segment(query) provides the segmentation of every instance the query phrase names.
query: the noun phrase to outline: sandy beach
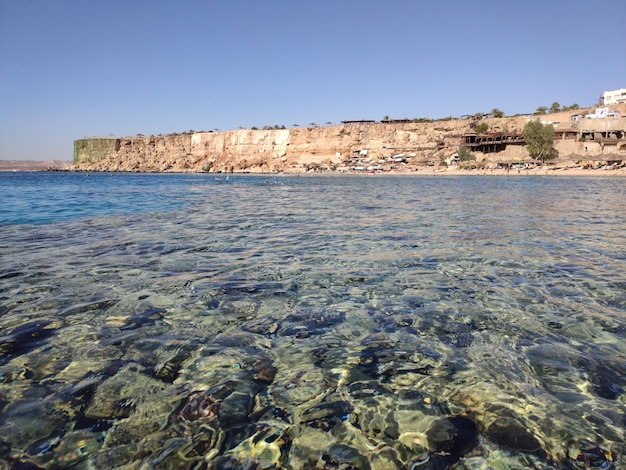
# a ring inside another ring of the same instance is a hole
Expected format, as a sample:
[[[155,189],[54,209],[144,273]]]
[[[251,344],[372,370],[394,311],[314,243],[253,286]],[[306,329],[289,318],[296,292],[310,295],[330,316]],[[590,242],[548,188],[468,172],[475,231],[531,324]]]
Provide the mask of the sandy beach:
[[[513,169],[509,170],[503,169],[478,169],[470,170],[454,168],[431,170],[427,169],[414,172],[396,173],[394,174],[410,174],[459,176],[463,175],[500,176],[551,176],[555,177],[559,176],[576,177],[611,177],[626,176],[626,168],[610,169],[593,169],[571,168],[563,168],[553,169],[549,168]]]
[[[374,176],[378,175],[401,176],[492,176],[507,177],[522,176],[561,177],[622,177],[626,176],[626,167],[611,169],[556,168],[543,167],[516,170],[518,169],[461,169],[453,167],[451,168],[421,168],[410,171],[387,171],[365,172],[344,172],[340,171],[332,172],[292,172],[286,171],[281,173],[286,176],[293,175],[304,176],[325,175],[329,176],[336,175],[369,175]],[[263,173],[245,172],[248,174],[265,174]]]

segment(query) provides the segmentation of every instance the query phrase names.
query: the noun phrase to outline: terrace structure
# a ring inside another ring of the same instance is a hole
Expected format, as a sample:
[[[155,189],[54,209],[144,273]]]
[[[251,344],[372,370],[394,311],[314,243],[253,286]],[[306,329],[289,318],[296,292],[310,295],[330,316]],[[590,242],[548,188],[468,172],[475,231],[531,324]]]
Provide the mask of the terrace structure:
[[[591,119],[583,119],[575,123],[575,130],[577,134],[577,140],[582,143],[584,151],[590,151],[593,149],[601,154],[618,156],[622,159],[626,158],[626,118],[617,114],[618,117],[614,117]]]
[[[513,133],[495,132],[490,133],[483,133],[479,134],[475,133],[468,133],[463,136],[463,145],[471,151],[476,151],[484,153],[492,153],[504,151],[508,145],[524,145],[525,143],[522,135]]]

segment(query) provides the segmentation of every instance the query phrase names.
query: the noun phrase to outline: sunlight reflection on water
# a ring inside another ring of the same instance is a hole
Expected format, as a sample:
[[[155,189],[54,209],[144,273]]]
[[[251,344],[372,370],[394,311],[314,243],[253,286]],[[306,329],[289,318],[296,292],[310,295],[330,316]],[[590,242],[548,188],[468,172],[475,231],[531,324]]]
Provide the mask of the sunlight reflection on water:
[[[274,177],[232,176],[228,181],[208,175],[38,175],[27,175],[22,182],[0,178],[3,200],[9,202],[1,227],[0,337],[0,438],[5,444],[0,459],[12,464],[31,462],[44,467],[71,465],[110,467],[137,461],[149,466],[192,468],[206,461],[211,468],[250,466],[296,468],[347,465],[360,468],[428,466],[462,468],[549,468],[624,465],[626,342],[626,215],[620,208],[626,200],[626,184],[623,179],[464,177]]]

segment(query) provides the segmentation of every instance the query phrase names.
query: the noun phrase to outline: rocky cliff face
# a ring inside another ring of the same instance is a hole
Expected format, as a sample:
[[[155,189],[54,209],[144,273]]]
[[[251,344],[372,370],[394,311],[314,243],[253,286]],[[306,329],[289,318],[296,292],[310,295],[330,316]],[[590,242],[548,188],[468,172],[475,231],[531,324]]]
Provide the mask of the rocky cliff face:
[[[78,170],[101,171],[183,172],[283,172],[296,173],[314,170],[363,170],[404,171],[426,166],[437,166],[445,158],[457,152],[463,143],[463,136],[473,131],[471,119],[453,119],[420,123],[356,123],[325,127],[296,128],[277,130],[238,130],[223,132],[204,132],[144,137],[144,136],[104,139],[83,139],[74,142],[74,168]],[[560,155],[584,154],[589,155],[608,152],[603,144],[587,142],[584,146],[575,137],[577,130],[571,129],[570,113],[542,116],[543,120],[570,132],[569,140],[554,141]],[[529,118],[525,117],[485,119],[489,133],[520,135]],[[488,157],[490,161],[522,159],[529,156],[524,145],[510,145],[497,155],[476,154],[478,162]]]
[[[261,172],[301,172],[313,169],[346,169],[351,165],[385,165],[390,168],[395,163],[413,163],[436,162],[458,150],[462,135],[470,130],[470,120],[449,120],[423,123],[382,123],[350,124],[326,127],[295,128],[279,130],[238,130],[223,132],[211,132],[145,137],[141,136],[110,139],[106,142],[94,142],[92,138],[75,141],[74,165],[77,170],[104,171],[176,171],[221,172],[238,171]],[[521,133],[524,123],[519,118],[489,119],[490,129]]]

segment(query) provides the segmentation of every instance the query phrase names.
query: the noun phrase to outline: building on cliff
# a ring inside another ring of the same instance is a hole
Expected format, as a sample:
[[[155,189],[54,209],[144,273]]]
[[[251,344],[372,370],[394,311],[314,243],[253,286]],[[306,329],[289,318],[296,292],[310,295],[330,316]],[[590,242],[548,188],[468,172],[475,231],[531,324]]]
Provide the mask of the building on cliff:
[[[612,91],[605,91],[602,98],[602,102],[605,106],[609,105],[626,104],[626,87],[621,89]]]

